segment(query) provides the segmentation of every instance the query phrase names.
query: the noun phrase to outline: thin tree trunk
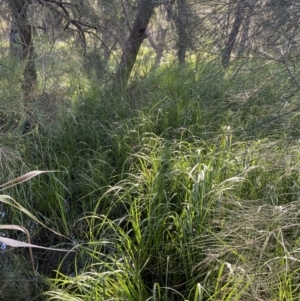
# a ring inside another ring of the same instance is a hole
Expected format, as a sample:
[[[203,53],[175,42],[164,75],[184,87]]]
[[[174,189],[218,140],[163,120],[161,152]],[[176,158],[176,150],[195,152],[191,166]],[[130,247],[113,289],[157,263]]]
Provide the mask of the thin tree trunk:
[[[23,77],[24,77],[23,86],[23,91],[25,96],[28,97],[34,88],[36,84],[37,79],[37,75],[34,57],[34,52],[32,27],[28,24],[27,11],[30,1],[18,0],[9,1],[10,8],[12,13],[12,19],[15,24],[15,28],[19,33],[22,52],[21,57],[24,64]]]
[[[111,53],[110,49],[108,47],[108,43],[107,43],[109,35],[108,28],[108,22],[103,15],[104,21],[102,26],[104,30],[102,36],[102,40],[101,47],[103,50],[104,56],[104,58],[107,64],[108,60],[109,61]]]
[[[20,36],[19,31],[17,27],[17,23],[16,16],[12,15],[12,20],[10,26],[9,34],[10,52],[11,56],[18,60],[22,60],[21,48],[20,41]]]
[[[245,13],[245,4],[244,0],[240,0],[237,5],[237,7],[234,22],[230,33],[228,39],[227,43],[222,55],[222,64],[225,68],[229,65],[230,59],[231,54],[235,44],[237,36],[238,36],[241,25],[244,19]]]
[[[28,19],[27,14],[28,6],[32,2],[29,0],[13,0],[8,1],[9,5],[12,15],[12,19],[15,24],[11,25],[18,32],[21,45],[21,58],[23,62],[24,66],[23,73],[23,82],[22,86],[23,94],[23,108],[26,114],[26,119],[23,125],[23,133],[28,132],[32,127],[33,121],[34,123],[33,110],[31,104],[35,89],[37,80],[37,75],[34,56],[33,35],[33,30],[32,26],[28,24]]]
[[[249,32],[251,20],[252,16],[253,16],[254,10],[257,0],[251,0],[247,2],[249,9],[248,10],[246,14],[245,21],[242,32],[241,39],[238,52],[238,55],[241,55],[245,50],[247,46],[249,36]]]
[[[27,25],[21,28],[20,29],[20,35],[22,46],[22,57],[23,61],[25,64],[24,71],[23,76],[24,74],[24,84],[23,86],[25,95],[27,96],[31,96],[31,92],[33,92],[35,88],[37,80],[37,75],[34,56],[34,52],[32,28],[30,25]]]
[[[182,65],[185,63],[186,51],[187,51],[188,37],[185,29],[186,25],[187,13],[187,4],[186,0],[177,0],[178,4],[177,28],[178,34],[178,56],[179,64]]]
[[[115,84],[121,85],[121,89],[125,87],[129,79],[131,72],[136,61],[137,55],[143,40],[147,37],[146,32],[147,26],[156,6],[158,5],[157,1],[153,0],[140,0],[137,14],[135,20],[131,29],[130,35],[125,44],[120,63],[117,69],[115,77]]]
[[[158,43],[156,43],[151,33],[147,29],[146,33],[150,44],[155,51],[156,53],[155,64],[154,64],[156,68],[160,63],[162,56],[164,48],[165,40],[167,31],[168,30],[161,27],[158,31],[159,33],[159,38]]]

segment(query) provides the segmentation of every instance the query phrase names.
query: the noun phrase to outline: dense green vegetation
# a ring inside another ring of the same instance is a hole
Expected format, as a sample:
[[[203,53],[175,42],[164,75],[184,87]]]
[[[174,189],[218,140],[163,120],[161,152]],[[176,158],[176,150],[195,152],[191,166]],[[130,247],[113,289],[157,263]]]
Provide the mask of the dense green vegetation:
[[[26,251],[8,253],[0,289],[5,300],[137,300],[290,300],[299,300],[299,203],[300,169],[298,111],[298,90],[293,88],[293,79],[287,80],[284,67],[276,63],[264,67],[255,63],[243,67],[233,65],[225,72],[218,61],[205,57],[199,61],[187,64],[185,68],[164,65],[150,72],[143,81],[133,78],[127,91],[100,87],[83,80],[80,93],[78,86],[69,84],[68,97],[73,100],[53,118],[25,136],[20,133],[18,114],[13,118],[9,110],[1,113],[6,121],[1,138],[2,183],[31,170],[49,170],[57,172],[40,175],[29,181],[4,191],[50,228],[68,238],[61,237],[34,222],[23,213],[3,204],[1,223],[20,224],[29,229],[34,243],[49,246],[74,248],[76,256],[48,255],[34,249],[38,273],[30,272],[30,261]],[[70,74],[69,83],[77,82]]]

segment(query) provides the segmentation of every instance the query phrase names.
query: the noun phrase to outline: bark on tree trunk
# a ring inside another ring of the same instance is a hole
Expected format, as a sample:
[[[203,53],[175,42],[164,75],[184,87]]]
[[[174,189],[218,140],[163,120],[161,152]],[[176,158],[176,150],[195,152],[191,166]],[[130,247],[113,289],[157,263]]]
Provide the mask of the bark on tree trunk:
[[[18,60],[22,60],[21,47],[20,42],[20,38],[19,31],[16,24],[17,24],[17,21],[14,15],[12,15],[12,20],[10,25],[9,36],[10,49],[10,53],[14,58]]]
[[[238,36],[241,25],[244,19],[245,13],[245,4],[244,0],[240,0],[237,5],[234,22],[228,38],[228,40],[222,55],[222,65],[226,68],[228,65],[230,61],[230,57],[236,41],[237,36]]]
[[[22,49],[21,56],[24,64],[23,77],[24,75],[23,89],[24,95],[28,97],[34,88],[37,80],[37,75],[34,57],[33,34],[33,28],[28,24],[27,11],[30,1],[18,0],[13,1],[9,1],[10,8],[12,13],[12,19],[15,24],[15,28],[18,32],[20,38],[21,48]]]
[[[22,86],[23,94],[23,104],[26,115],[26,120],[23,126],[23,132],[27,132],[31,129],[34,117],[33,116],[33,112],[31,106],[31,100],[33,96],[36,85],[37,79],[37,75],[34,57],[33,34],[33,30],[32,26],[28,24],[28,19],[27,14],[28,6],[32,2],[28,0],[15,0],[13,1],[9,1],[9,5],[12,15],[12,19],[14,23],[11,27],[18,31],[19,38],[21,45],[21,58],[23,62],[24,66],[23,73],[23,82]]]
[[[22,57],[24,64],[25,62],[24,73],[24,84],[23,86],[25,95],[29,97],[35,88],[37,80],[37,75],[34,57],[34,52],[32,28],[30,25],[27,25],[21,28],[20,29],[20,35],[22,46]]]
[[[136,60],[138,52],[143,41],[147,37],[146,32],[147,27],[150,19],[153,13],[155,8],[158,4],[157,0],[140,0],[137,14],[135,20],[131,29],[130,35],[125,44],[120,63],[117,69],[115,76],[115,85],[120,85],[121,89],[125,87],[129,79],[132,70]]]
[[[104,59],[107,63],[109,61],[111,53],[111,49],[108,48],[108,41],[107,43],[110,33],[108,29],[108,22],[107,17],[106,19],[104,15],[103,17],[103,21],[102,26],[104,30],[103,31],[102,36],[101,47],[103,50],[104,55]]]
[[[154,66],[157,67],[160,63],[162,56],[164,48],[165,40],[167,31],[168,30],[161,27],[158,29],[159,33],[159,38],[158,43],[156,43],[151,33],[150,33],[147,28],[146,32],[148,39],[149,42],[152,48],[155,50],[156,54],[155,62]]]
[[[182,65],[185,63],[185,59],[186,55],[188,40],[188,36],[185,29],[186,25],[187,13],[187,4],[186,0],[177,0],[178,4],[177,26],[178,36],[178,56],[179,64]]]
[[[246,14],[245,21],[242,32],[240,44],[238,52],[238,55],[240,55],[244,52],[247,47],[248,40],[249,36],[249,32],[251,20],[252,16],[253,16],[254,10],[257,0],[248,0],[247,5],[248,3],[248,10]]]

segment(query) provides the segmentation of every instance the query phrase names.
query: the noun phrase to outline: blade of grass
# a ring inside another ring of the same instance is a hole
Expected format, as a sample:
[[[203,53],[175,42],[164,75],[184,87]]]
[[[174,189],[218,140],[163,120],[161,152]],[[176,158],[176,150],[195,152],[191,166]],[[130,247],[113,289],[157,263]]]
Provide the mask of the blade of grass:
[[[31,171],[21,176],[7,182],[1,185],[0,184],[0,188],[1,192],[2,190],[10,188],[16,185],[27,181],[37,176],[38,175],[45,173],[49,173],[58,172],[60,171]]]

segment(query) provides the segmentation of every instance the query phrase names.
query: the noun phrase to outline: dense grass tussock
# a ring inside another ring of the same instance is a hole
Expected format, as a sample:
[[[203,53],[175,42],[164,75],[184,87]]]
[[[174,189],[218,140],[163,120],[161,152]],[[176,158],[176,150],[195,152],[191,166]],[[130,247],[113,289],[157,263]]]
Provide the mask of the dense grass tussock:
[[[270,66],[262,67],[253,75],[246,69],[233,67],[225,73],[215,61],[191,65],[180,71],[174,67],[156,69],[143,83],[132,80],[126,95],[92,88],[75,103],[57,117],[55,127],[42,129],[32,137],[19,137],[16,141],[16,162],[1,157],[6,169],[27,170],[55,170],[60,171],[40,176],[21,186],[12,187],[8,193],[55,231],[65,234],[71,241],[62,241],[33,224],[31,230],[35,243],[50,245],[68,244],[78,251],[66,268],[63,258],[51,269],[58,270],[46,280],[48,287],[40,298],[44,300],[270,300],[298,300],[299,270],[298,250],[299,188],[300,184],[298,131],[295,126],[297,118],[297,92],[290,81],[283,81],[281,71],[275,76]],[[26,225],[26,217],[5,207],[6,217]],[[295,92],[287,96],[287,90]]]

